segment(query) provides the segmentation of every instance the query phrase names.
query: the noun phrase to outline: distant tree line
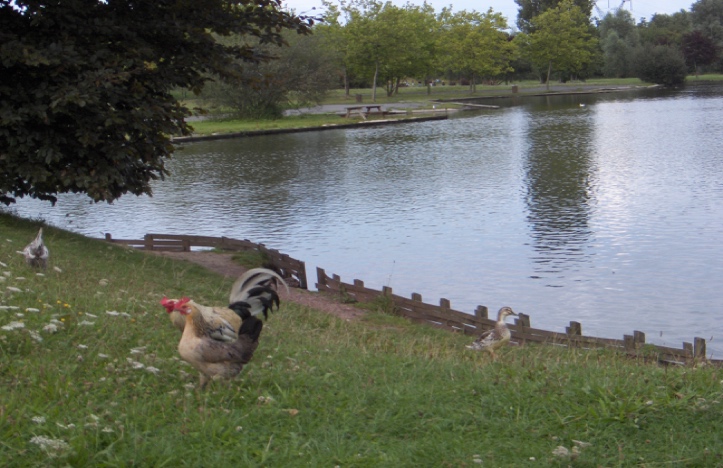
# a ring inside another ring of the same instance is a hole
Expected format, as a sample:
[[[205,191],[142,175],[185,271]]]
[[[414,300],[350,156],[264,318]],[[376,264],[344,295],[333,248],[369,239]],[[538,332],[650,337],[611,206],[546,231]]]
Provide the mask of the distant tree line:
[[[174,92],[187,89],[239,115],[254,118],[276,118],[286,109],[318,103],[328,89],[366,87],[393,95],[402,87],[422,83],[430,93],[432,81],[467,84],[473,93],[477,84],[536,78],[545,83],[598,76],[639,77],[648,82],[676,85],[683,82],[688,73],[723,72],[723,0],[698,0],[686,11],[635,21],[624,8],[602,15],[592,0],[518,0],[517,29],[495,11],[452,11],[451,6],[436,13],[429,4],[399,6],[374,0],[340,0],[340,4],[326,3],[324,21],[285,10],[280,0],[156,0],[148,3],[131,0],[0,0],[0,202],[8,205],[25,196],[56,202],[57,193],[85,193],[94,201],[112,202],[125,194],[151,194],[151,182],[168,175],[164,162],[174,151],[170,136],[188,134],[191,130],[185,119],[190,112]]]
[[[491,9],[485,12],[469,11],[452,11],[451,7],[436,12],[429,4],[400,6],[376,0],[340,0],[337,4],[327,0],[324,20],[313,27],[314,36],[300,36],[295,46],[313,56],[325,79],[316,80],[319,97],[326,88],[344,87],[348,93],[351,88],[371,87],[374,99],[379,91],[391,96],[402,86],[422,84],[428,87],[437,80],[468,85],[473,93],[477,84],[507,82],[525,79],[538,79],[543,83],[595,77],[638,77],[647,82],[669,85],[681,84],[689,73],[723,72],[723,0],[699,0],[692,4],[690,11],[656,15],[649,19],[642,18],[636,23],[630,10],[623,7],[603,13],[592,0],[515,0],[519,7],[516,27],[511,26],[506,18]],[[298,84],[304,81],[291,70],[302,71],[297,67],[282,67]],[[297,55],[279,52],[280,60],[290,60]],[[308,94],[306,99],[296,99],[297,103],[313,101],[314,95]],[[288,96],[303,96],[296,88]],[[283,105],[291,105],[293,100],[286,100]]]

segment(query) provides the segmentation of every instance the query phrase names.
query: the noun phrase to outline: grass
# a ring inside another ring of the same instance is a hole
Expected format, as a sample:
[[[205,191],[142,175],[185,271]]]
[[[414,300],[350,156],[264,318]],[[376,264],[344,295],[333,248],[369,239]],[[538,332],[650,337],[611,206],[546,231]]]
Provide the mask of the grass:
[[[265,130],[305,128],[344,124],[358,121],[358,119],[349,120],[341,118],[336,113],[308,114],[287,116],[276,120],[261,120],[226,118],[212,118],[205,120],[191,122],[195,135],[207,135]],[[429,110],[436,104],[433,100],[444,100],[496,96],[509,96],[511,92],[511,84],[500,85],[478,85],[475,93],[471,93],[469,86],[433,86],[429,95],[426,87],[420,86],[400,88],[398,94],[388,97],[383,88],[378,88],[375,103],[389,107],[402,102],[417,102],[422,104],[416,109]],[[553,83],[555,91],[561,87],[568,91],[579,91],[593,87],[632,86],[646,86],[647,84],[636,78],[625,78],[623,79],[594,79],[564,83]],[[334,104],[351,105],[356,103],[356,96],[360,95],[363,103],[372,103],[372,89],[351,89],[348,98],[343,89],[334,90],[329,93],[322,104]],[[534,80],[513,83],[518,86],[518,95],[545,93],[545,85]],[[690,76],[687,82],[723,80],[723,75],[701,75],[700,77]],[[185,104],[190,107],[203,106],[203,101],[189,100]],[[409,119],[409,115],[400,114],[384,118]],[[459,107],[451,103],[444,106],[451,108]]]
[[[723,464],[723,373],[717,367],[665,368],[634,361],[605,350],[588,351],[547,346],[507,347],[496,361],[465,349],[471,338],[412,324],[400,318],[370,311],[363,320],[348,322],[308,308],[287,303],[270,317],[253,360],[238,378],[229,383],[213,382],[205,392],[197,390],[198,375],[177,357],[178,335],[158,303],[161,297],[187,295],[202,303],[222,304],[232,282],[189,263],[143,254],[46,226],[45,237],[51,252],[50,266],[41,277],[28,268],[17,252],[35,235],[39,224],[0,214],[0,440],[0,466],[220,466],[229,462],[242,466],[410,467],[517,466],[714,466]]]

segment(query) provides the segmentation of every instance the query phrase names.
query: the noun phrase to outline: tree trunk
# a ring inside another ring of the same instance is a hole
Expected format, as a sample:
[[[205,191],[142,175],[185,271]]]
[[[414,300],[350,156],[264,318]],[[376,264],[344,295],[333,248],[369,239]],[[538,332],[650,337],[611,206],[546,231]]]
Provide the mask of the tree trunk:
[[[343,67],[343,73],[345,92],[345,97],[349,99],[350,93],[350,85],[348,76],[347,69],[346,67]]]
[[[376,96],[377,80],[378,74],[379,64],[378,61],[375,65],[375,69],[373,81],[372,94],[372,102],[376,102]]]
[[[546,82],[546,88],[548,92],[550,89],[550,79],[552,64],[550,60],[548,63],[548,68]]]

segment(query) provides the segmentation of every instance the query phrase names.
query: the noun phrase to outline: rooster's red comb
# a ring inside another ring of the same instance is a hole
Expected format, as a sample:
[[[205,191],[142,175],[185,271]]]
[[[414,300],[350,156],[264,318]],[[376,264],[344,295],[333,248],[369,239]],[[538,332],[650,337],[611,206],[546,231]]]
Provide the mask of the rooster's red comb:
[[[167,311],[169,314],[175,310],[179,310],[179,308],[191,300],[187,297],[183,297],[181,300],[169,299],[164,296],[160,303]]]

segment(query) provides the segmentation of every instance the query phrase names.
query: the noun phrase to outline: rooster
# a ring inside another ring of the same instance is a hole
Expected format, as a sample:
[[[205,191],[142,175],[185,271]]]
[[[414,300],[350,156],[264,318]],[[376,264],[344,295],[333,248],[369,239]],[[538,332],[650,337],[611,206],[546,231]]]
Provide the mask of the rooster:
[[[261,314],[268,319],[268,312],[280,304],[279,296],[274,288],[279,282],[289,289],[284,280],[272,270],[260,268],[250,270],[240,277],[234,284],[231,291],[228,307],[212,307],[201,305],[187,298],[176,300],[164,298],[161,302],[168,312],[172,322],[182,333],[178,348],[180,356],[200,372],[200,386],[204,389],[209,380],[234,378],[251,359],[256,348],[264,323],[256,317]]]
[[[35,239],[23,249],[22,253],[29,265],[36,268],[40,267],[44,269],[47,268],[47,264],[49,256],[49,251],[45,245],[44,245],[42,237],[43,230],[41,227]]]

